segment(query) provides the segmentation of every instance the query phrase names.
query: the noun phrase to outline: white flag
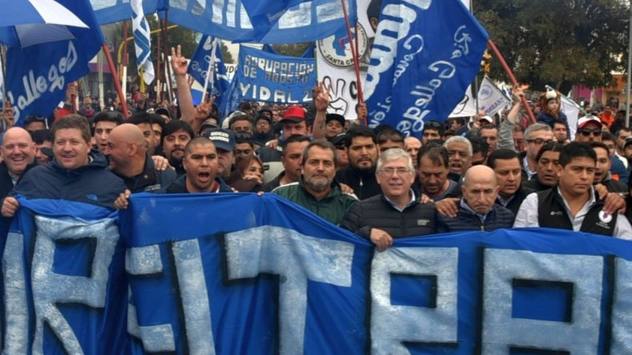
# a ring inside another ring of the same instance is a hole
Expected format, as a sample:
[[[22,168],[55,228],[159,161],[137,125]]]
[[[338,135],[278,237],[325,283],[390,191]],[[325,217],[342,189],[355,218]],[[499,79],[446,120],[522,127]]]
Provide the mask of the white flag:
[[[147,85],[152,83],[155,77],[153,63],[151,60],[151,42],[150,29],[147,21],[144,15],[144,11],[142,5],[142,0],[132,0],[130,3],[132,10],[132,24],[134,36],[137,65],[139,69],[143,69],[143,79]]]
[[[466,91],[463,99],[458,103],[449,116],[450,118],[455,117],[469,117],[477,115],[475,99],[472,94],[472,90],[470,85]]]
[[[492,116],[504,109],[512,103],[512,100],[506,96],[504,92],[496,86],[494,82],[487,77],[484,77],[478,92],[478,102],[479,110],[484,111],[487,115]]]

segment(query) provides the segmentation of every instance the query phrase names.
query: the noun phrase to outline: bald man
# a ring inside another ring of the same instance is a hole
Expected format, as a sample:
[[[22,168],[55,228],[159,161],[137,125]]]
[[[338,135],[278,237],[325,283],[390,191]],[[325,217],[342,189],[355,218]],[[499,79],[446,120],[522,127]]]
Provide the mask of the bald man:
[[[467,170],[463,179],[462,188],[462,197],[459,203],[459,209],[456,217],[450,217],[439,215],[439,222],[442,228],[449,232],[474,230],[483,231],[491,231],[502,228],[511,228],[513,224],[514,215],[510,210],[495,203],[498,193],[499,187],[497,182],[495,173],[491,168],[481,165],[471,167]]]
[[[7,130],[4,135],[0,146],[0,150],[3,160],[0,164],[0,200],[5,198],[14,187],[17,182],[27,170],[34,166],[34,160],[37,149],[28,131],[19,127],[12,127]]]
[[[164,170],[160,170],[156,168],[153,160],[148,154],[148,147],[146,141],[142,132],[138,126],[131,124],[122,124],[112,129],[109,136],[106,150],[110,160],[110,169],[117,175],[123,179],[127,188],[126,195],[137,192],[163,192],[176,178],[175,170],[171,168]]]

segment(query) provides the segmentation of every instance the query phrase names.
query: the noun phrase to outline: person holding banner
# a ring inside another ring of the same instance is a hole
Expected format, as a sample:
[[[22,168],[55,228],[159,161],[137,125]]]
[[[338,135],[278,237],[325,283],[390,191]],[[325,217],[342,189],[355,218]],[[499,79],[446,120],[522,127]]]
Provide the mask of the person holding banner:
[[[358,199],[354,196],[343,192],[338,183],[334,180],[336,173],[335,157],[336,149],[330,142],[323,140],[317,140],[308,144],[304,151],[302,165],[302,178],[297,182],[275,188],[272,192],[300,205],[316,214],[322,218],[338,226],[342,221],[345,214]]]
[[[5,198],[3,202],[1,212],[4,217],[12,217],[19,207],[19,203],[14,196],[19,195],[31,199],[45,198],[52,199],[63,199],[91,204],[109,208],[113,208],[114,201],[126,189],[123,181],[109,170],[106,158],[96,150],[91,150],[91,136],[88,122],[85,117],[77,115],[70,115],[56,122],[51,129],[54,137],[53,149],[55,157],[54,161],[48,165],[39,165],[29,170],[18,183],[12,192],[12,196]]]
[[[592,147],[586,143],[572,142],[562,148],[559,155],[559,165],[555,168],[559,179],[557,187],[529,194],[521,206],[514,222],[513,228],[530,227],[542,227],[566,229],[632,240],[632,227],[625,216],[606,212],[604,201],[600,200],[593,186],[597,157]]]
[[[376,177],[381,190],[380,194],[358,202],[348,210],[342,223],[343,227],[350,230],[371,241],[377,247],[378,251],[383,251],[391,246],[394,238],[428,235],[437,232],[436,215],[433,205],[428,203],[422,203],[417,193],[412,188],[415,178],[415,170],[410,155],[402,149],[397,148],[387,150],[381,154],[377,162]]]

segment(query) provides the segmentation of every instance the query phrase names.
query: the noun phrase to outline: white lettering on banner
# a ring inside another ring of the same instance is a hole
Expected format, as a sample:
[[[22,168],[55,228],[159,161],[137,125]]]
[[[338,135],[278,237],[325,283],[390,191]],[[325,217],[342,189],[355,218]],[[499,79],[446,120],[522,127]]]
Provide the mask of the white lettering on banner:
[[[403,342],[444,343],[457,343],[458,312],[457,307],[458,284],[457,280],[458,270],[458,248],[391,248],[383,252],[375,254],[372,262],[371,273],[371,346],[373,354],[407,354],[408,350]],[[434,278],[436,283],[432,288],[436,290],[436,294],[431,301],[434,307],[421,307],[393,305],[391,295],[391,280],[394,274],[401,274]]]
[[[311,237],[301,234],[294,230],[270,226],[264,226],[227,234],[225,238],[227,278],[231,280],[254,278],[263,273],[273,273],[281,276],[283,281],[279,285],[280,354],[302,354],[306,327],[308,281],[330,284],[340,287],[351,287],[351,268],[355,246],[346,242]]]
[[[23,110],[34,102],[47,92],[52,93],[56,91],[64,90],[66,84],[64,75],[73,69],[78,60],[76,50],[72,41],[68,41],[68,48],[66,56],[62,57],[57,64],[50,67],[46,75],[41,75],[37,76],[32,69],[27,74],[22,77],[22,82],[24,90],[24,95],[21,95],[16,98],[11,90],[6,94],[14,107],[15,120],[18,121]]]
[[[615,284],[613,298],[612,323],[613,324],[612,333],[612,339],[611,354],[632,354],[632,319],[630,316],[630,311],[632,308],[632,262],[617,258],[614,263],[615,267]]]
[[[416,21],[417,15],[415,7],[421,10],[426,10],[431,6],[432,0],[405,0],[399,5],[389,4],[383,8],[382,13],[387,16],[392,17],[401,21],[392,20],[387,17],[383,18],[379,23],[371,54],[371,65],[367,73],[365,84],[365,89],[366,97],[370,98],[380,81],[380,75],[390,69],[394,62],[397,52],[398,42],[409,34],[411,24]],[[390,33],[397,33],[395,37]]]
[[[410,51],[413,47],[412,43],[416,40],[417,44],[414,50],[404,55],[402,60],[398,64],[394,74],[393,85],[394,86],[396,85],[400,77],[405,73],[408,68],[410,64],[414,59],[416,54],[420,53],[424,47],[424,38],[420,35],[413,35],[406,40],[403,46],[403,48]]]
[[[565,351],[571,354],[598,354],[600,326],[600,313],[604,260],[602,256],[542,254],[515,250],[485,250],[483,297],[483,343],[482,354],[507,354],[511,352],[509,347],[521,347],[540,350],[557,351]],[[513,283],[517,280],[526,280],[530,282],[553,282],[569,285],[568,306],[571,319],[564,321],[555,321],[517,318],[512,316]]]

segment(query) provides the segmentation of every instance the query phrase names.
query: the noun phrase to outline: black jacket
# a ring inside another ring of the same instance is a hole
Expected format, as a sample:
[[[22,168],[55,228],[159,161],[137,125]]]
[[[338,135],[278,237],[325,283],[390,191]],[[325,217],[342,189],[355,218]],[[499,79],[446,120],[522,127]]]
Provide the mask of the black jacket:
[[[496,203],[510,210],[515,216],[517,213],[522,203],[526,197],[526,196],[535,191],[523,186],[518,189],[509,202],[505,207],[501,204],[499,198]]]
[[[0,162],[0,201],[7,197],[12,190],[14,189],[14,185],[7,166],[5,162]],[[20,177],[21,178],[28,170],[36,166],[34,163],[28,165],[25,170]]]
[[[160,193],[165,191],[167,187],[171,185],[177,178],[175,170],[171,168],[161,171],[156,170],[155,166],[151,157],[146,155],[143,171],[139,175],[132,177],[125,177],[117,174],[124,182],[126,186],[132,193],[145,192],[156,192]]]
[[[376,179],[375,173],[375,169],[367,170],[359,170],[349,166],[337,172],[336,177],[336,181],[347,185],[353,189],[354,193],[359,200],[363,200],[381,194],[381,189]]]
[[[514,214],[508,209],[497,204],[495,204],[490,212],[486,216],[484,222],[475,214],[466,208],[460,207],[457,216],[453,218],[441,215],[439,217],[441,231],[450,232],[479,230],[482,231],[491,231],[502,228],[510,228],[513,226],[514,218]]]
[[[433,204],[422,204],[417,200],[407,207],[401,212],[396,209],[380,194],[354,204],[345,215],[341,226],[362,236],[368,239],[372,228],[376,228],[384,230],[394,238],[425,235],[432,234],[437,232],[436,223],[436,212]]]
[[[553,186],[548,186],[541,183],[540,182],[536,173],[531,179],[523,184],[523,187],[534,192],[536,192],[550,189]]]
[[[87,203],[111,208],[116,198],[126,189],[123,181],[108,169],[107,159],[100,153],[94,150],[90,154],[91,160],[89,164],[72,170],[68,170],[62,167],[54,160],[48,164],[34,167],[25,173],[11,194],[18,194],[30,199],[41,198],[68,200]]]

